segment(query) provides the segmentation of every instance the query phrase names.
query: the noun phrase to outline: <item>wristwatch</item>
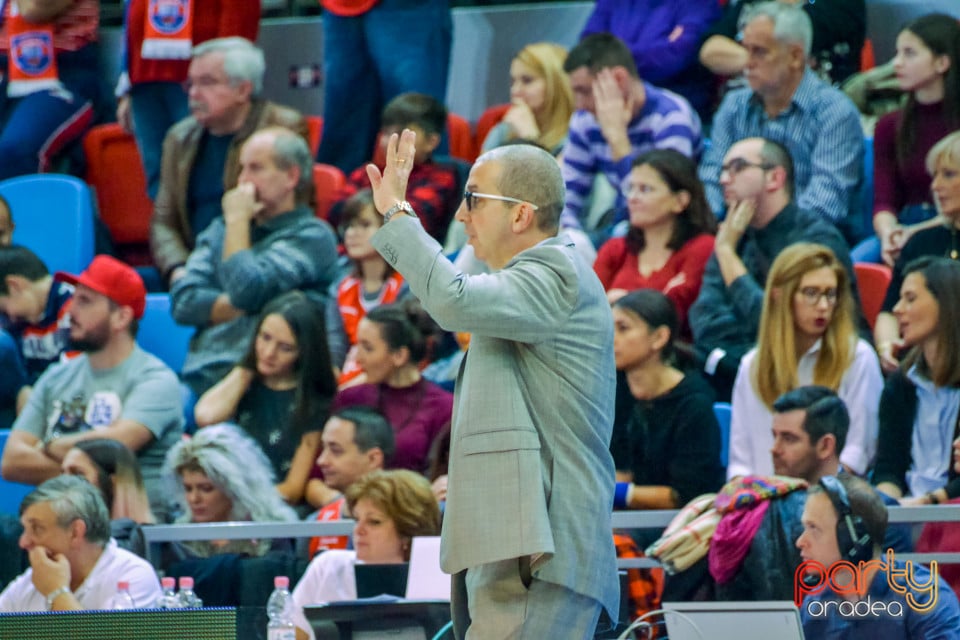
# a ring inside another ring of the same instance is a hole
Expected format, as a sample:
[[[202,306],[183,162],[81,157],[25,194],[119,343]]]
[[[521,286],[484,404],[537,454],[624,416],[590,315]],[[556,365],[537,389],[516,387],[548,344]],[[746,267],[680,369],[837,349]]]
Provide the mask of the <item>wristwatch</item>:
[[[416,217],[416,214],[413,208],[409,202],[405,200],[399,201],[384,214],[384,223],[388,222],[398,213],[402,212],[411,216]]]
[[[62,586],[52,591],[45,597],[47,610],[52,610],[54,602],[59,596],[72,593],[68,586]]]

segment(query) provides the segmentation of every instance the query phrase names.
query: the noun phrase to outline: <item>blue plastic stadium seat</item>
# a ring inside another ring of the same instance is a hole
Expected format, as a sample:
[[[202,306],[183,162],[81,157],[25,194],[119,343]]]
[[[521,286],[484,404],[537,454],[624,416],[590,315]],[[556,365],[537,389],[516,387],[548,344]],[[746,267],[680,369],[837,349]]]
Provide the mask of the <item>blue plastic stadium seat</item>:
[[[28,248],[37,254],[51,272],[64,271],[77,274],[84,270],[94,256],[94,214],[92,194],[88,186],[81,180],[72,176],[56,174],[38,174],[13,178],[0,182],[0,193],[10,204],[15,224],[13,242]]]
[[[33,486],[4,480],[0,478],[0,513],[18,516],[20,504],[25,496],[35,488]],[[0,453],[1,455],[11,431],[10,429],[4,429],[0,431]]]
[[[873,224],[874,184],[873,137],[864,138],[864,159],[863,170],[864,174],[863,189],[861,197],[863,231],[872,236]]]
[[[721,464],[726,467],[728,462],[731,413],[731,404],[724,402],[716,402],[713,407],[715,415],[720,426],[721,442],[721,450],[720,454]]]
[[[147,295],[145,313],[140,321],[137,341],[141,347],[159,358],[178,374],[182,368],[193,331],[192,327],[177,324],[171,315],[169,294],[164,293],[152,293]]]

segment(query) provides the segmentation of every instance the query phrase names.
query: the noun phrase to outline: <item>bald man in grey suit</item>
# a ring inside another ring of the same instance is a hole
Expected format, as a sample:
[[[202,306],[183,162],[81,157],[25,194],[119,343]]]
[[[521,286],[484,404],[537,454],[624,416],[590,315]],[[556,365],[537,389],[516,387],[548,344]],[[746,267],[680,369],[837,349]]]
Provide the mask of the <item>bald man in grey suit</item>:
[[[492,268],[492,274],[468,276],[458,272],[424,230],[404,197],[414,152],[415,134],[406,131],[390,141],[383,176],[373,164],[368,167],[378,210],[385,215],[385,223],[373,238],[373,245],[404,278],[434,319],[446,330],[471,332],[471,344],[456,384],[446,512],[442,531],[441,566],[454,576],[453,618],[456,637],[470,640],[510,638],[592,638],[602,609],[615,621],[619,590],[610,519],[615,470],[609,450],[615,390],[611,314],[601,283],[565,237],[556,237],[565,188],[556,161],[548,153],[529,145],[506,146],[483,154],[471,169],[463,202],[457,212],[476,255]]]

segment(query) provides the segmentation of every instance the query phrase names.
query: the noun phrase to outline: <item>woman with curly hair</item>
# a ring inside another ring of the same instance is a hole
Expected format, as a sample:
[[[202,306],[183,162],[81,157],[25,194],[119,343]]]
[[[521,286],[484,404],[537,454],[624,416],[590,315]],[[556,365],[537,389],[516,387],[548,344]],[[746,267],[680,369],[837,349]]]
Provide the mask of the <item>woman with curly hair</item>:
[[[163,475],[170,485],[170,491],[181,510],[176,522],[199,523],[242,521],[268,522],[297,520],[297,515],[283,500],[274,485],[274,475],[268,459],[255,441],[234,425],[222,424],[203,428],[189,440],[182,440],[169,450],[164,464]],[[271,546],[270,540],[231,540],[227,541],[192,541],[184,544],[193,555],[205,557],[221,553],[242,553],[255,556],[263,555]]]
[[[440,530],[440,510],[428,481],[420,474],[406,470],[373,471],[352,484],[346,491],[347,503],[355,521],[353,536],[354,550],[328,550],[314,558],[293,592],[297,638],[313,638],[313,632],[303,613],[303,606],[325,602],[357,599],[357,593],[354,568],[355,563],[382,564],[409,562],[412,538],[419,536],[437,536]]]
[[[811,243],[796,243],[783,250],[774,261],[767,279],[756,347],[746,354],[741,362],[733,389],[728,478],[750,474],[770,475],[774,472],[770,450],[772,446],[773,403],[783,393],[804,385],[817,384],[834,390],[847,405],[850,415],[850,426],[846,444],[840,455],[841,463],[852,473],[863,474],[870,468],[876,450],[878,400],[883,384],[878,359],[871,345],[858,337],[854,321],[854,299],[847,272],[831,250],[825,246]]]

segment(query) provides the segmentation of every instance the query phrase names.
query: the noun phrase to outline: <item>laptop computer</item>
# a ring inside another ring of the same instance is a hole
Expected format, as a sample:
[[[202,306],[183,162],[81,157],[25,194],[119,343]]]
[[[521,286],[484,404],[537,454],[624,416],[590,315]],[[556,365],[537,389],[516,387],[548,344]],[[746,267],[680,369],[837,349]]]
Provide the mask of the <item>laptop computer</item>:
[[[662,603],[668,637],[672,640],[804,640],[804,636],[799,611],[792,601],[744,601],[738,602],[668,602]]]
[[[403,597],[407,591],[408,563],[386,564],[369,564],[357,563],[354,567],[357,592],[357,597],[361,599],[366,598],[372,598],[384,594]]]
[[[435,536],[413,537],[412,542],[408,576],[405,597],[409,600],[450,600],[451,584],[451,578],[440,569],[440,536]]]

